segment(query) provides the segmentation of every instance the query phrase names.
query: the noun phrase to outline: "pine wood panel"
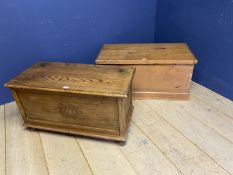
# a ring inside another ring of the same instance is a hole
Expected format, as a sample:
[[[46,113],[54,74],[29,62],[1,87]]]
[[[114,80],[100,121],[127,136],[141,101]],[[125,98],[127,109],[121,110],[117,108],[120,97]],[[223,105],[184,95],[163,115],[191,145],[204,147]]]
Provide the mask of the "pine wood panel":
[[[169,161],[166,157],[150,140],[147,136],[143,134],[139,128],[134,125],[133,123],[129,129],[129,134],[126,146],[119,146],[119,148],[123,153],[127,159],[135,169],[138,175],[157,175],[155,174],[164,175],[181,175],[182,173],[177,169],[173,163]]]
[[[183,110],[187,111],[190,115],[194,117],[209,127],[214,129],[215,130],[221,135],[228,139],[229,140],[233,143],[233,118],[230,117],[226,115],[224,115],[213,109],[209,106],[205,105],[206,104],[196,98],[191,97],[191,99],[185,103],[180,101],[179,102],[175,102],[176,105],[178,105],[178,110],[182,111]]]
[[[5,124],[4,109],[4,105],[0,105],[0,175],[5,175],[5,164],[6,166],[5,161]]]
[[[227,171],[233,174],[233,146],[232,142],[228,140],[224,137],[218,134],[214,129],[210,128],[206,125],[198,120],[189,113],[184,110],[179,110],[176,105],[172,104],[172,102],[168,102],[162,101],[160,102],[155,101],[151,102],[144,102],[147,104],[155,111],[168,121],[180,132],[187,138],[196,145],[213,159],[222,167]],[[208,117],[208,115],[205,116]]]
[[[197,61],[190,50],[186,44],[177,43],[165,44],[161,44],[158,43],[154,44],[115,44],[111,45],[107,44],[103,46],[96,60],[96,64],[111,65],[124,65],[126,66],[131,65],[136,67],[136,72],[133,81],[133,99],[157,99],[161,98],[166,99],[172,99],[187,100],[189,97],[190,81],[191,81],[194,64],[198,62]]]
[[[233,118],[233,102],[230,100],[208,89],[194,82],[192,82],[191,91],[193,97],[198,98],[198,100],[205,102],[206,104],[207,105],[211,107],[224,114],[224,115],[228,115],[228,116]]]
[[[15,103],[10,103],[5,105],[6,130],[6,175],[13,175],[48,175],[48,172],[46,163],[38,131],[26,130],[23,126],[22,119],[18,110]]]
[[[150,93],[148,92],[154,93],[158,92],[166,94],[167,93],[174,93],[172,94],[184,93],[188,94],[189,92],[190,84],[190,80],[192,77],[193,65],[136,65],[136,71],[135,76],[133,80],[133,91],[134,93],[145,92]]]
[[[41,139],[44,150],[45,158],[46,156],[46,161],[48,166],[49,174],[52,175],[91,175],[92,173],[86,160],[74,136],[61,135],[52,133],[44,132],[40,132]]]
[[[197,61],[191,52],[186,44],[182,43],[173,43],[167,44],[155,43],[153,44],[105,44],[102,48],[97,58],[96,63],[101,64],[195,64]]]
[[[107,174],[116,175],[124,174],[131,175],[136,175],[136,172],[118,148],[116,144],[111,142],[105,142],[101,140],[97,140],[82,138],[77,137],[78,143],[79,141],[80,146],[88,161],[92,170],[95,175],[103,175]]]
[[[80,64],[57,63],[55,62],[43,62],[35,64],[4,85],[10,88],[15,88],[37,90],[72,93],[107,96],[127,97],[129,86],[133,77],[135,68],[131,67],[107,66],[96,65]]]
[[[138,101],[134,103],[135,107],[134,117],[133,120],[142,130],[160,149],[176,166],[184,175],[207,175],[205,174],[214,175],[220,175],[229,174],[209,157],[191,142],[187,139],[171,125],[159,115],[150,108],[143,103]],[[159,105],[160,102],[154,101],[146,102],[146,104],[156,109],[155,106]],[[164,108],[161,112],[165,112],[168,107],[166,104],[163,104]],[[175,114],[170,117],[177,118],[180,120]]]

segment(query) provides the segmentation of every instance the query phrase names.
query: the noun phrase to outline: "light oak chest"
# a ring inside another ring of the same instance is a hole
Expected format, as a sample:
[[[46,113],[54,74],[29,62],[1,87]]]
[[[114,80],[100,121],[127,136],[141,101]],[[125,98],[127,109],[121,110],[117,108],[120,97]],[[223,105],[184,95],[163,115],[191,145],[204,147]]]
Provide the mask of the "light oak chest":
[[[132,104],[131,89],[131,85],[134,74],[135,68],[131,67],[105,66],[78,64],[52,63],[48,62],[42,62],[34,65],[4,85],[11,89],[24,120],[25,125],[29,127],[68,133],[107,139],[122,141],[126,141],[127,130],[133,108]]]
[[[177,44],[108,44],[104,45],[96,60],[96,64],[111,65],[131,65],[136,67],[136,71],[133,82],[133,98],[138,99],[153,99],[157,98],[170,99],[188,99],[189,95],[190,83],[192,76],[194,66],[197,62],[194,56],[191,52],[186,44]]]

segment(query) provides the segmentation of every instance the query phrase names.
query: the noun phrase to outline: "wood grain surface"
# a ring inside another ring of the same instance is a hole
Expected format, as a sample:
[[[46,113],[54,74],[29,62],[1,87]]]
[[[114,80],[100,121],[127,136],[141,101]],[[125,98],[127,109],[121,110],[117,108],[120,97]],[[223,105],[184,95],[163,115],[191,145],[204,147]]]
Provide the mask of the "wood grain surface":
[[[157,148],[159,147],[154,146],[153,142],[134,124],[132,123],[131,128],[130,126],[129,136],[127,142],[127,146],[119,146],[119,148],[125,156],[131,163],[135,169],[138,174],[157,175],[155,174],[166,175],[182,175],[182,174],[179,169],[177,169],[175,165]]]
[[[131,67],[107,66],[80,64],[57,63],[55,62],[41,62],[35,64],[7,83],[6,82],[5,87],[22,89],[39,90],[56,92],[60,92],[95,95],[108,96],[126,97],[129,89],[129,85],[133,77],[135,68]]]
[[[203,101],[204,103],[212,109],[214,109],[221,113],[230,117],[233,118],[233,113],[232,102],[231,100],[224,97],[211,90],[200,85],[198,83],[192,82],[192,86],[191,91],[193,97],[198,99],[199,100]]]
[[[151,139],[166,156],[169,160],[173,162],[180,171],[184,174],[201,175],[205,175],[207,174],[212,175],[216,175],[218,174],[225,175],[229,173],[220,167],[219,167],[218,163],[212,161],[212,159],[208,156],[201,150],[197,147],[188,139],[184,136],[188,136],[184,133],[180,131],[180,127],[178,130],[176,123],[183,122],[182,119],[178,119],[179,115],[175,113],[170,113],[167,109],[171,108],[170,106],[168,107],[163,101],[162,104],[164,105],[158,105],[162,102],[151,101],[146,101],[144,102],[137,102],[134,107],[139,106],[135,112],[134,121],[138,127],[140,127],[145,134]],[[152,123],[147,124],[149,117]],[[177,119],[179,120],[175,123],[172,121]],[[190,133],[193,133],[192,129],[189,129]],[[146,122],[142,122],[142,117]],[[189,119],[189,124],[192,125]],[[162,106],[165,108],[160,108]],[[157,108],[154,107],[157,106]],[[170,118],[167,117],[170,116]]]
[[[197,63],[197,60],[189,49],[187,45],[183,43],[171,43],[167,44],[155,43],[153,44],[105,44],[102,48],[96,60],[97,65],[98,64],[132,64],[130,65],[137,64],[193,64]]]
[[[206,127],[206,122],[198,120],[192,115],[192,111],[187,112],[187,111],[181,109],[175,105],[171,104],[173,102],[167,102],[146,102],[151,108],[158,113],[165,119],[168,121],[180,132],[193,143],[206,153],[220,165],[228,172],[232,174],[233,172],[233,149],[232,142],[221,135],[215,130],[211,127]],[[211,117],[206,113],[205,117]]]
[[[83,137],[67,135],[28,129],[24,127],[19,111],[14,103],[12,103],[0,106],[0,175],[29,175],[33,174],[48,175],[58,175],[62,174],[71,175],[77,174],[87,175],[91,174],[96,175],[134,174],[139,175],[232,175],[232,151],[233,143],[231,140],[231,134],[233,125],[231,125],[232,119],[233,102],[193,82],[190,101],[185,101],[145,100],[133,100],[135,110],[133,114],[133,120],[129,129],[128,138],[125,146],[121,146],[112,141],[108,141]]]
[[[40,135],[42,144],[44,151],[46,161],[48,166],[49,174],[52,175],[62,175],[66,174],[73,175],[92,175],[92,172],[87,161],[86,160],[74,136],[61,135],[45,132],[40,132]]]
[[[88,136],[121,141],[126,141],[128,126],[132,113],[133,108],[132,103],[132,79],[134,75],[135,69],[131,67],[109,66],[102,66],[78,64],[55,63],[43,62],[34,65],[6,84],[11,90],[24,120],[25,126],[34,128],[72,134]]]
[[[79,143],[82,150],[87,159],[94,174],[99,175],[106,175],[104,174],[117,175],[123,174],[132,175],[137,175],[137,174],[134,169],[130,163],[117,147],[118,145],[114,143],[110,142],[104,142],[100,140],[94,140],[82,138],[77,138],[78,143]]]
[[[6,154],[6,174],[9,175],[21,174],[28,175],[49,175],[48,171],[41,142],[40,137],[38,131],[29,130],[25,130],[23,126],[23,122],[17,107],[14,102],[9,104],[5,105],[6,113],[5,111],[6,125]]]
[[[171,44],[108,44],[104,45],[97,58],[96,61],[97,64],[107,65],[136,66],[136,72],[133,81],[133,99],[172,99],[187,100],[189,97],[190,84],[192,77],[193,70],[194,66],[197,62],[196,58],[193,55],[186,44],[182,43],[175,43]]]

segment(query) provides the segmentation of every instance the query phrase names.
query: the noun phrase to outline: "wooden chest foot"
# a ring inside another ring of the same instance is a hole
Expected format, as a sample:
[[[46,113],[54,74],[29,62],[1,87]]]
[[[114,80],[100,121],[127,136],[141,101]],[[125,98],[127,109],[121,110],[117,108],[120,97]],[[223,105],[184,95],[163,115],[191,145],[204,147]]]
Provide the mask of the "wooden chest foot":
[[[117,143],[121,146],[125,146],[126,145],[126,141],[120,141]]]

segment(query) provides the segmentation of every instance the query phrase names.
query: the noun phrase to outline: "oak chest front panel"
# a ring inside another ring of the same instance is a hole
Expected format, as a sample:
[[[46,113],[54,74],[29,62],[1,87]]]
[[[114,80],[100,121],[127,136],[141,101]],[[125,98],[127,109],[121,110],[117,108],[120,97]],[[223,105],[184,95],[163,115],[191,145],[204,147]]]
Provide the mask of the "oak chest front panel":
[[[110,69],[116,69],[110,72],[115,76],[114,81],[112,83],[110,76],[109,78],[101,77],[102,78],[87,77],[88,73],[73,77],[73,75],[69,65],[61,65],[61,63],[49,63],[44,65],[56,68],[52,71],[43,71],[45,70],[37,67],[41,65],[41,64],[34,65],[32,69],[28,70],[6,84],[6,86],[11,88],[14,97],[21,112],[26,126],[36,128],[75,134],[114,140],[125,141],[127,132],[128,125],[133,107],[132,108],[131,85],[134,72],[134,68],[129,68],[110,66],[106,66]],[[47,86],[42,87],[41,82],[36,82],[38,86],[33,85],[29,85],[28,79],[30,80],[30,84],[35,79],[38,81],[42,77],[47,77],[47,83],[50,84],[59,77],[59,82],[61,85],[61,89],[57,88],[57,84],[49,89],[43,90]],[[93,88],[94,84],[98,90],[98,84],[103,81],[108,82],[110,86],[105,85],[106,90],[102,89],[93,92],[89,90]],[[91,66],[84,65],[84,66],[102,76],[102,66],[97,66],[90,65]],[[63,85],[69,84],[72,88],[71,80],[80,79],[79,83],[76,82],[75,90],[66,89],[62,89]],[[64,75],[58,75],[57,67],[61,67],[68,70]],[[122,87],[119,89],[112,84],[118,81],[129,81],[124,83],[121,83]],[[85,82],[86,91],[80,91],[78,90],[83,87]],[[83,66],[71,66],[81,70]],[[110,71],[105,67],[103,72],[107,73]],[[37,73],[31,73],[32,70]],[[69,79],[65,82],[63,79]],[[89,83],[93,86],[90,88]],[[70,77],[66,77],[67,73]],[[111,91],[112,88],[115,91]],[[91,69],[92,66],[94,70]]]

